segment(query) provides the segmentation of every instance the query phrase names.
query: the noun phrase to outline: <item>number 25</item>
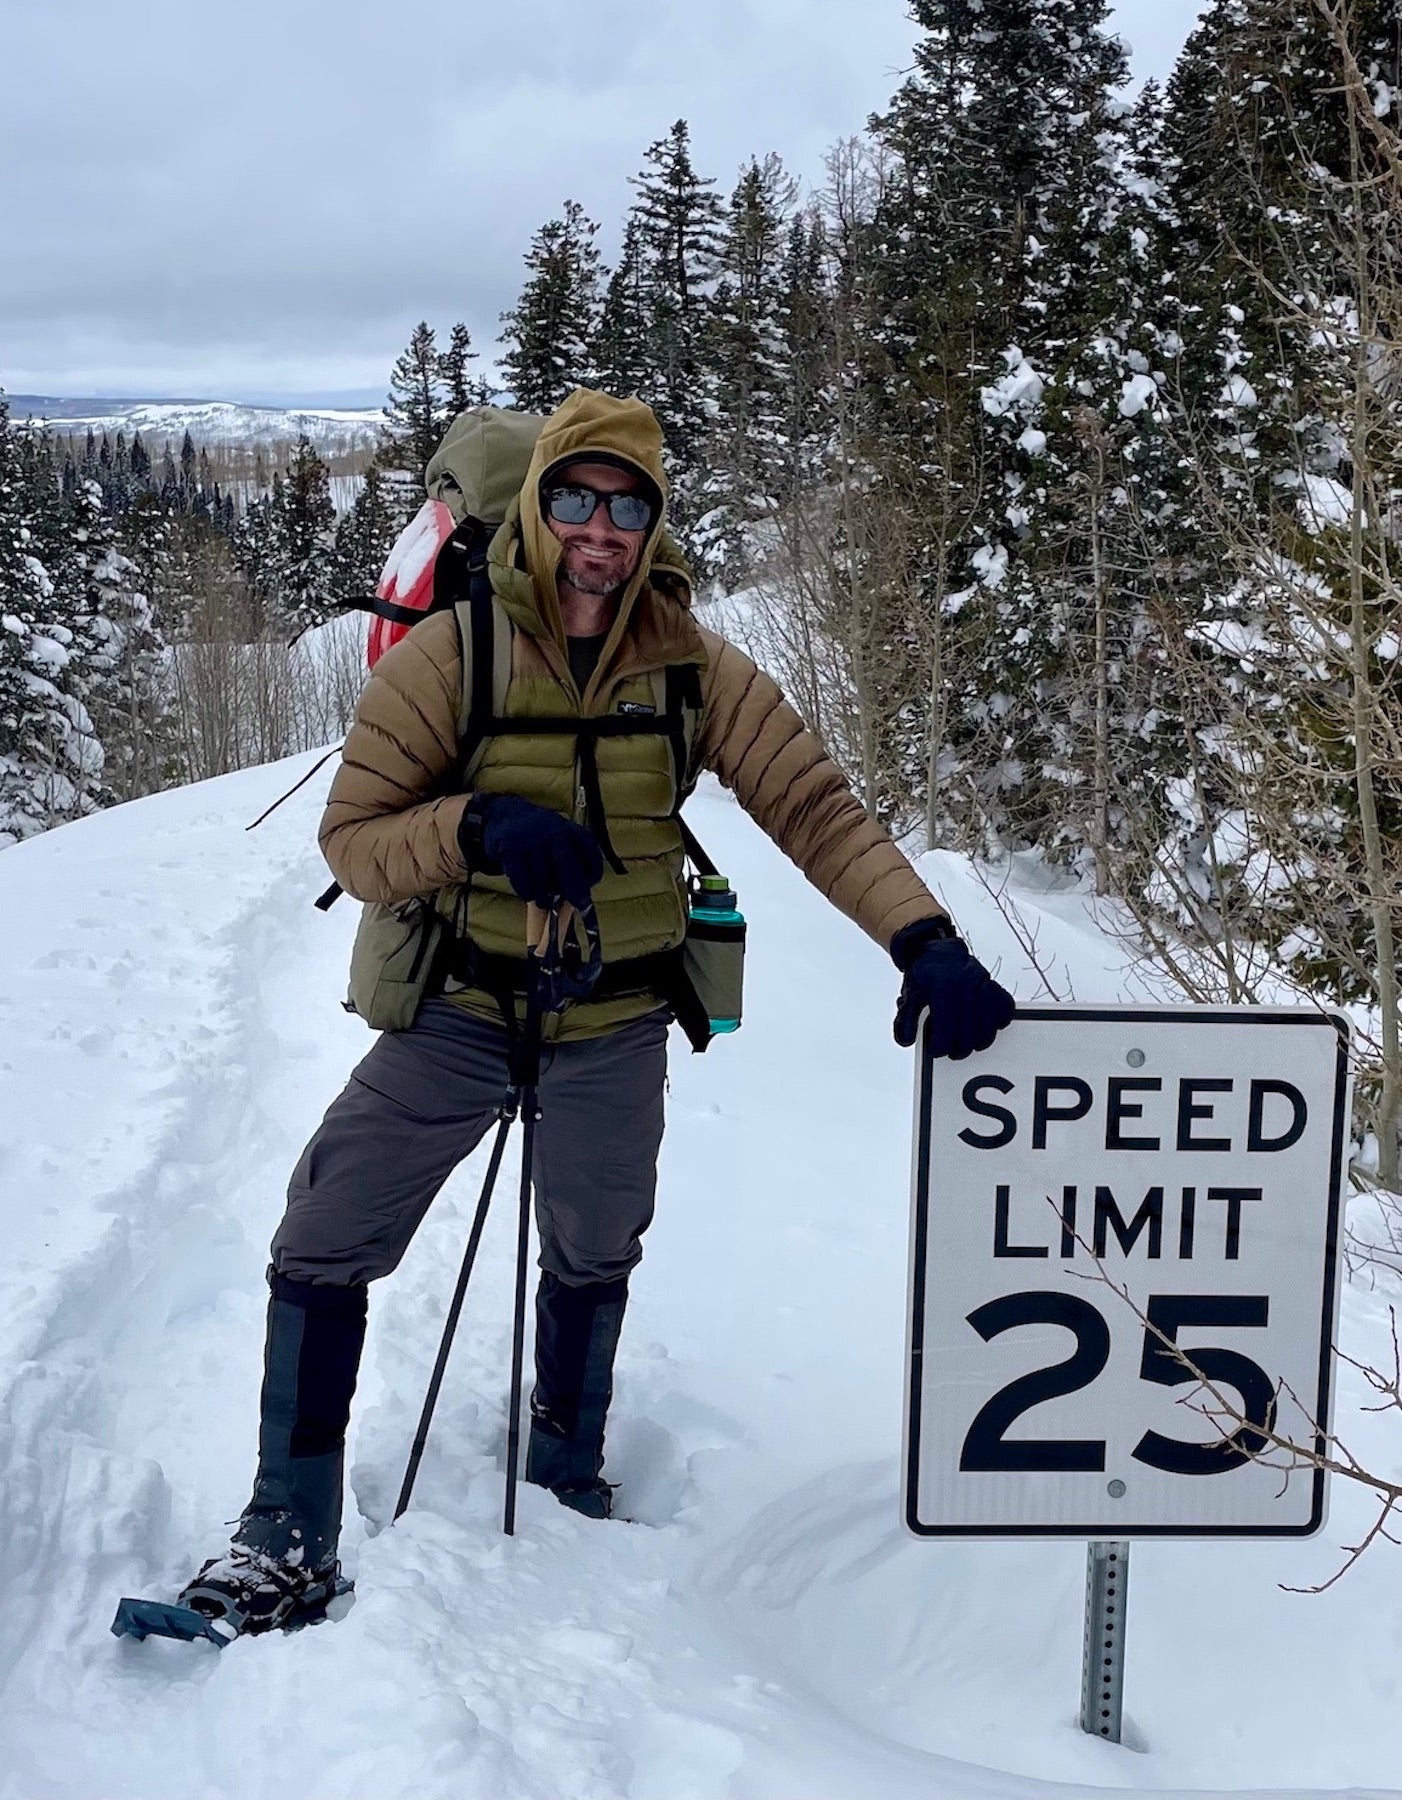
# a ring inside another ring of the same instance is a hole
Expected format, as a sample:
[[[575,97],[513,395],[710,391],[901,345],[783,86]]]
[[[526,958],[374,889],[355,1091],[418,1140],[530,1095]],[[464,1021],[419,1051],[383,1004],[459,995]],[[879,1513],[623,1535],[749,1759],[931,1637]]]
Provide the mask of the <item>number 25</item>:
[[[1008,1442],[1005,1433],[1030,1408],[1089,1386],[1104,1370],[1110,1354],[1110,1330],[1102,1314],[1086,1300],[1068,1293],[1040,1291],[1007,1295],[984,1304],[968,1316],[968,1322],[986,1342],[1018,1326],[1053,1324],[1073,1332],[1076,1347],[1064,1361],[1030,1372],[998,1391],[978,1412],[964,1440],[959,1468],[972,1472],[1104,1472],[1106,1441],[1059,1439]],[[1143,1464],[1174,1474],[1205,1475],[1223,1472],[1246,1462],[1262,1448],[1277,1416],[1273,1383],[1257,1363],[1239,1352],[1216,1346],[1182,1349],[1194,1368],[1190,1370],[1174,1353],[1180,1328],[1264,1328],[1269,1320],[1267,1296],[1161,1295],[1150,1297],[1139,1374],[1144,1381],[1169,1387],[1197,1382],[1195,1371],[1215,1387],[1234,1388],[1240,1396],[1243,1424],[1237,1431],[1205,1443],[1180,1440],[1149,1430],[1131,1454]]]

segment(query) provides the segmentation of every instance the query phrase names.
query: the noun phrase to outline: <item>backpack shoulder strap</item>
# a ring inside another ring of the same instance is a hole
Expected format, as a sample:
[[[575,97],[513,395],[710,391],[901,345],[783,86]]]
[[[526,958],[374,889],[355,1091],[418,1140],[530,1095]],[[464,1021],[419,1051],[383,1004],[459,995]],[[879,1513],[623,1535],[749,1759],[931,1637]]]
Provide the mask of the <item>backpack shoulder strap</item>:
[[[492,589],[484,563],[470,572],[468,597],[454,605],[461,652],[462,679],[457,720],[458,742],[455,787],[465,786],[494,723],[503,716],[510,679],[513,626]]]
[[[699,772],[695,766],[695,750],[700,731],[702,708],[701,672],[695,664],[669,665],[661,675],[661,709],[672,746],[677,786],[676,815],[687,857],[699,874],[715,876],[719,871],[681,815],[681,808],[696,786]]]
[[[694,766],[696,742],[699,736],[702,707],[700,670],[693,664],[670,665],[660,673],[659,713],[665,720],[673,752],[679,809],[695,788],[698,772]]]

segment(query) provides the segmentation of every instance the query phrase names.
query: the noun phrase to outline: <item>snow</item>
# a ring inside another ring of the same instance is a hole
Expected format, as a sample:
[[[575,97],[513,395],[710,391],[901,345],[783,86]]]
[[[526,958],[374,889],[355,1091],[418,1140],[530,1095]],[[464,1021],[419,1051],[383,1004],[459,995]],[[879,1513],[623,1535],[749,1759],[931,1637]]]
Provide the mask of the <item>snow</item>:
[[[1221,400],[1232,406],[1247,409],[1255,409],[1259,404],[1259,398],[1251,384],[1244,376],[1232,375],[1222,390]]]
[[[114,1641],[107,1628],[119,1595],[172,1589],[223,1542],[252,1476],[267,1244],[294,1156],[370,1038],[338,1005],[356,908],[313,909],[326,877],[313,840],[328,769],[251,834],[243,827],[312,765],[310,755],[111,810],[0,853],[0,906],[9,945],[0,980],[0,1162],[6,1254],[0,1270],[0,1787],[2,1799],[306,1800],[889,1800],[1394,1791],[1402,1765],[1402,1561],[1386,1543],[1324,1596],[1282,1591],[1328,1577],[1370,1521],[1367,1497],[1339,1484],[1328,1529],[1315,1542],[1138,1543],[1131,1573],[1126,1747],[1097,1743],[1076,1729],[1084,1549],[1076,1543],[921,1543],[904,1533],[898,1510],[912,1068],[889,1034],[896,978],[885,956],[821,900],[714,783],[702,786],[688,817],[738,889],[751,926],[746,1028],[699,1059],[674,1049],[660,1204],[625,1325],[608,1465],[631,1523],[587,1523],[524,1487],[516,1539],[499,1533],[513,1230],[509,1201],[493,1211],[412,1511],[387,1525],[484,1163],[480,1154],[451,1179],[398,1273],[377,1288],[353,1426],[345,1555],[358,1592],[334,1624],[232,1648]],[[1028,1001],[1053,986],[1082,1000],[1144,999],[1147,979],[1105,909],[1028,865],[995,898],[966,860],[941,852],[920,863],[983,957]],[[1366,1361],[1389,1358],[1389,1283],[1365,1257],[1344,1299],[1344,1348]],[[1397,1435],[1357,1373],[1340,1372],[1340,1419],[1360,1457],[1397,1468]],[[1350,1226],[1378,1242],[1386,1221],[1370,1200]]]
[[[60,412],[48,421],[57,433],[68,434],[139,433],[148,443],[166,440],[178,444],[187,430],[197,443],[271,444],[289,440],[304,432],[324,455],[374,447],[385,416],[379,409],[284,409],[215,401],[96,404],[91,412],[76,415]]]
[[[390,551],[379,585],[384,598],[402,600],[407,598],[439,550],[442,540],[439,530],[439,515],[446,517],[446,509],[438,502],[428,498],[400,533]]]
[[[1118,409],[1120,416],[1127,419],[1137,417],[1158,397],[1158,387],[1151,375],[1137,373],[1124,383]]]
[[[1001,353],[1008,365],[1006,373],[996,382],[980,390],[983,410],[991,416],[1000,417],[1012,412],[1036,406],[1041,402],[1045,391],[1045,380],[1014,345]]]
[[[970,561],[980,583],[986,588],[996,591],[1005,585],[1008,577],[1010,559],[1007,547],[1000,544],[982,544],[971,555]]]
[[[1300,510],[1303,521],[1309,529],[1317,532],[1327,528],[1345,525],[1351,520],[1354,502],[1351,490],[1335,478],[1327,475],[1306,472],[1303,477]]]

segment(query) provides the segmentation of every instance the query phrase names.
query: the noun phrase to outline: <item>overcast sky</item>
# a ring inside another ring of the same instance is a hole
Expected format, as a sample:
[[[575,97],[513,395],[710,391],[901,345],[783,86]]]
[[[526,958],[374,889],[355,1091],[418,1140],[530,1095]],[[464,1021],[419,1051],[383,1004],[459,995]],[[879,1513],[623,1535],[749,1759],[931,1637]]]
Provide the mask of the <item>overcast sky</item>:
[[[609,256],[645,149],[680,117],[689,119],[696,166],[728,193],[743,160],[775,150],[808,183],[821,181],[824,150],[886,104],[909,61],[916,30],[899,0],[521,0],[417,9],[385,0],[247,0],[218,9],[169,0],[0,0],[0,386],[17,393],[271,400],[383,393],[390,365],[420,317],[445,332],[460,317],[490,357],[500,312],[516,299],[529,237],[571,197],[602,223],[601,244]],[[1166,76],[1199,8],[1199,0],[1121,0],[1114,23],[1133,49],[1136,80]]]

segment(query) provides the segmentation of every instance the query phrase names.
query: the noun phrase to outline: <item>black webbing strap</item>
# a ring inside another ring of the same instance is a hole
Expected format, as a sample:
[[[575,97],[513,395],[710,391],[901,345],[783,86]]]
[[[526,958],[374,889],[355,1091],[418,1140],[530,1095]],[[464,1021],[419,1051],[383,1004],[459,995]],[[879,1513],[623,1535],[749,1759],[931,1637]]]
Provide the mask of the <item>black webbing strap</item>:
[[[666,713],[673,757],[678,811],[695,784],[690,778],[690,750],[686,737],[685,717],[688,707],[693,710],[699,720],[703,707],[703,700],[699,667],[693,664],[668,666],[665,672]]]
[[[667,670],[667,708],[662,716],[643,714],[613,714],[594,717],[575,715],[491,719],[483,735],[571,735],[577,740],[586,819],[610,867],[618,874],[626,874],[626,867],[614,849],[609,832],[597,760],[597,744],[600,739],[645,736],[666,736],[672,749],[678,808],[684,798],[688,759],[683,704],[690,692],[685,683],[673,681],[673,676],[695,677],[695,694],[699,703],[699,672],[693,667]],[[704,874],[717,872],[697,843],[683,823],[681,827],[688,852]],[[475,641],[476,611],[474,604],[473,714],[477,713],[478,654]]]
[[[434,608],[410,608],[377,596],[356,596],[335,600],[334,605],[337,610],[362,611],[384,619],[390,622],[412,628],[425,620]]]
[[[719,874],[717,867],[710,858],[684,819],[680,814],[676,816],[686,854],[700,875],[713,877]]]
[[[589,995],[591,1001],[651,995],[667,1005],[695,1051],[704,1051],[712,1035],[708,1016],[685,972],[682,948],[604,965]],[[442,965],[457,981],[488,993],[512,1031],[517,1002],[530,994],[527,959],[482,952],[461,937],[454,939]]]
[[[456,758],[454,788],[461,789],[469,765],[488,732],[496,723],[493,718],[493,676],[495,656],[495,613],[493,593],[484,557],[468,571],[471,654],[471,682],[468,717]]]

